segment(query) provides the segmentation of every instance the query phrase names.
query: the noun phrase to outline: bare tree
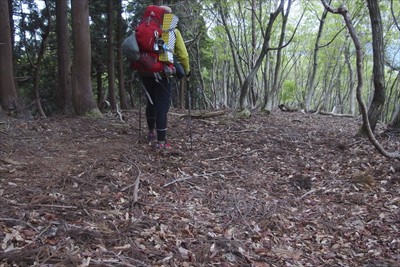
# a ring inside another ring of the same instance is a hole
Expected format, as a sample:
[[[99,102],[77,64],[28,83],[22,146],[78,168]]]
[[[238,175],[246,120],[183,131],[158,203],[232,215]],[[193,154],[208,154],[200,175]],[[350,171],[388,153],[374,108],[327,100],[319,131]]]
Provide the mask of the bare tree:
[[[310,76],[308,80],[307,88],[307,92],[305,102],[305,108],[308,112],[311,108],[311,101],[314,95],[315,87],[314,89],[315,83],[315,78],[318,67],[318,57],[320,45],[319,42],[321,38],[322,34],[323,28],[328,11],[325,8],[324,10],[321,17],[319,21],[319,26],[316,40],[314,45],[313,58],[313,63]]]
[[[273,102],[276,95],[280,89],[280,79],[281,73],[282,57],[282,53],[285,37],[286,32],[286,28],[291,7],[292,3],[292,0],[289,0],[286,7],[286,13],[284,9],[281,10],[282,20],[281,30],[276,57],[276,59],[273,80],[272,85],[272,89],[268,92],[267,96],[264,102],[264,108],[267,110],[271,111]]]
[[[18,97],[14,82],[13,66],[12,55],[11,34],[9,10],[9,1],[0,1],[0,105],[3,110],[8,111],[14,111],[18,110],[19,106],[18,101]]]
[[[229,41],[230,52],[232,53],[232,57],[234,68],[235,73],[240,84],[243,84],[243,80],[242,73],[240,70],[240,66],[239,61],[237,55],[234,53],[238,51],[237,50],[234,45],[234,38],[228,26],[227,17],[226,19],[227,13],[226,15],[227,11],[223,5],[222,1],[221,1],[217,3],[217,7],[220,15],[221,17],[221,21],[224,26],[224,29],[226,34]],[[246,93],[247,95],[247,90]]]
[[[249,87],[257,73],[263,62],[265,57],[270,50],[270,40],[272,32],[273,25],[278,16],[281,12],[284,7],[284,0],[281,0],[278,7],[274,12],[270,14],[268,25],[264,33],[263,34],[264,38],[263,42],[262,49],[256,61],[254,66],[250,72],[244,80],[241,88],[239,100],[240,109],[243,110],[245,109],[245,104],[248,91]]]
[[[72,18],[73,44],[73,54],[74,52],[72,68],[72,91],[74,108],[76,113],[81,115],[102,116],[93,97],[91,78],[91,48],[90,37],[88,0],[71,0]]]

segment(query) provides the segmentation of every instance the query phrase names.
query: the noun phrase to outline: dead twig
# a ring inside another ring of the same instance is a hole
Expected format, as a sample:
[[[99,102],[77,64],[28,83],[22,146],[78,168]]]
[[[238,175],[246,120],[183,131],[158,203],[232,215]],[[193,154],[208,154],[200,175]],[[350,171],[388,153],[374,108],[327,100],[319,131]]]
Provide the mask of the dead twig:
[[[126,123],[125,122],[123,118],[122,111],[119,107],[118,102],[117,105],[117,110],[116,111],[119,118],[122,123]]]
[[[197,174],[193,174],[193,176],[189,176],[189,175],[185,173],[180,170],[180,172],[184,174],[186,177],[178,179],[175,180],[165,184],[163,187],[167,187],[173,184],[178,183],[180,182],[189,180],[194,178],[203,177],[207,178],[208,177],[212,176],[216,174],[229,173],[233,173],[236,171],[216,171],[211,173]]]
[[[300,200],[311,194],[312,194],[318,190],[312,189],[310,190],[301,196],[299,199]]]
[[[134,184],[133,200],[133,203],[137,203],[138,201],[138,194],[140,182],[140,170],[139,173]]]
[[[214,161],[224,159],[224,160],[230,158],[243,156],[251,154],[259,151],[262,151],[266,148],[260,148],[262,149],[257,149],[249,151],[247,151],[243,153],[236,154],[225,156],[214,158],[206,159],[206,161]]]
[[[20,163],[11,159],[7,158],[0,158],[0,162],[1,161],[8,164],[16,165],[20,165]]]
[[[41,205],[33,205],[35,206],[49,208],[64,209],[76,209],[79,207],[75,206],[71,206],[59,205],[43,204],[39,204]]]
[[[188,177],[187,177],[175,180],[168,183],[164,185],[163,186],[163,187],[167,187],[173,184],[188,180],[195,178],[193,177],[195,176],[190,176]]]
[[[135,184],[130,185],[126,187],[121,190],[122,192],[127,190],[128,189],[132,187],[134,187],[133,198],[133,204],[137,203],[138,201],[138,194],[140,182],[141,175],[141,171],[139,167],[134,163],[125,157],[125,158],[127,161],[128,162],[137,169],[138,174],[136,179],[134,183]]]
[[[330,112],[320,111],[317,113],[321,115],[326,115],[336,117],[354,118],[355,117],[351,114],[342,114]]]

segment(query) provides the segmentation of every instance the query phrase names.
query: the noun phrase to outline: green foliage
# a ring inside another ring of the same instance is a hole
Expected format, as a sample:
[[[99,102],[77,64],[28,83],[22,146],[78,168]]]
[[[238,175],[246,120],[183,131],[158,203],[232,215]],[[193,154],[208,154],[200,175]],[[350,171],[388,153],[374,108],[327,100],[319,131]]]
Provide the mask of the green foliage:
[[[125,16],[127,20],[129,25],[137,25],[139,22],[143,11],[147,5],[141,1],[124,1],[125,6],[124,7],[125,12],[124,15]]]
[[[283,87],[281,95],[281,102],[284,103],[294,102],[295,100],[296,95],[295,94],[296,86],[294,81],[290,80],[285,80],[282,87]]]

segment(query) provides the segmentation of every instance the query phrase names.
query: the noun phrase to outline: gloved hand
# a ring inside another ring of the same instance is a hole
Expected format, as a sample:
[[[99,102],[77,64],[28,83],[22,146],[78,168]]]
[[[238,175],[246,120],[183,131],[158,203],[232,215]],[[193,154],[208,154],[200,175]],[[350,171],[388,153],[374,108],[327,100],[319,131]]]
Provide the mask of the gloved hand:
[[[185,77],[185,72],[181,64],[178,62],[174,60],[174,66],[176,70],[176,78],[177,76],[178,80],[180,80]]]

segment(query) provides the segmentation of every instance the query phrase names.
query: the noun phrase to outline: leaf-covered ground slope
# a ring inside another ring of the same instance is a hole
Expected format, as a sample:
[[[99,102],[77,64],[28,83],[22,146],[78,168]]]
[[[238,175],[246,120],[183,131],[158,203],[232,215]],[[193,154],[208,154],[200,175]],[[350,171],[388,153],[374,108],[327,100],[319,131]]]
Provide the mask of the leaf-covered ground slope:
[[[228,111],[225,115],[190,120],[174,111],[169,116],[170,141],[181,153],[171,156],[160,155],[145,142],[145,126],[142,122],[143,133],[139,137],[137,112],[124,113],[126,122],[122,123],[117,117],[107,116],[103,119],[67,117],[55,117],[43,120],[15,120],[7,118],[0,118],[0,266],[296,266],[400,266],[400,164],[379,155],[367,139],[356,136],[359,120],[309,114],[275,112],[268,116],[255,113],[249,120],[236,119]],[[378,138],[389,150],[400,149],[399,138],[380,129]]]

